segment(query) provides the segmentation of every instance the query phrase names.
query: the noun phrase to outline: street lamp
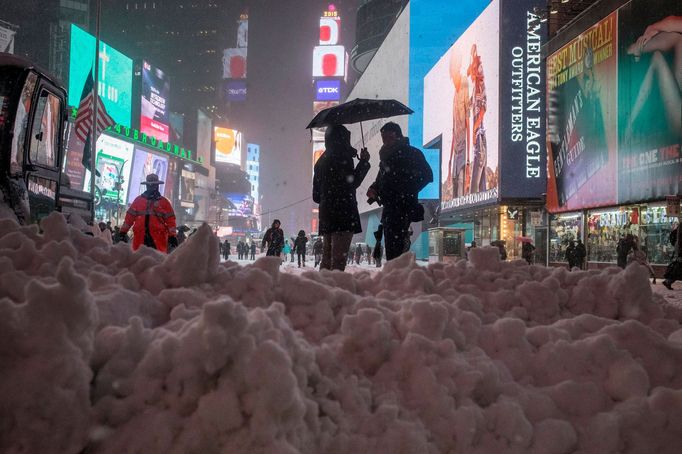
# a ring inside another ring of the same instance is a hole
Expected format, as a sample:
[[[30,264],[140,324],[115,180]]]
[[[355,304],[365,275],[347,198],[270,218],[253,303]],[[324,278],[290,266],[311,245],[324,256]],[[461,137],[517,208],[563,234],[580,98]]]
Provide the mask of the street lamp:
[[[115,184],[115,188],[117,192],[116,207],[116,225],[119,225],[120,209],[121,202],[120,199],[120,191],[122,187],[123,181],[121,174],[127,160],[124,160],[120,168],[116,167],[117,171],[117,180]]]

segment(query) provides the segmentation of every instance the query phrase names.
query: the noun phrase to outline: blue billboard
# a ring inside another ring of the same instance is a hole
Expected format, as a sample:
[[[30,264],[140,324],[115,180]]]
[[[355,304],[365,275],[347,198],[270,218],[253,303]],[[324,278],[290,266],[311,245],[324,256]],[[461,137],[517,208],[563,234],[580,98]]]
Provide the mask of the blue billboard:
[[[315,83],[315,101],[339,101],[341,98],[341,80],[317,80]]]
[[[410,37],[409,94],[409,106],[416,112],[410,116],[408,122],[408,134],[413,144],[422,143],[423,127],[424,77],[467,28],[489,4],[490,0],[462,0],[445,2],[441,0],[411,0],[410,5]],[[440,198],[440,149],[423,149],[424,154],[433,172],[433,181],[422,190],[419,196],[422,200]]]

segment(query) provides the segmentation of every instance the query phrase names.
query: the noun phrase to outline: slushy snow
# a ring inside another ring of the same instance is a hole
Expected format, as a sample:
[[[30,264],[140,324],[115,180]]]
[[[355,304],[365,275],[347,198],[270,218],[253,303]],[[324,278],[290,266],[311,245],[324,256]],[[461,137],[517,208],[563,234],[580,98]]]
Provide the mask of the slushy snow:
[[[206,225],[169,257],[144,247],[134,254],[127,244],[110,245],[67,224],[59,213],[43,220],[41,234],[35,226],[21,227],[9,220],[0,221],[0,453],[514,453],[679,453],[682,445],[682,312],[651,291],[646,272],[637,266],[583,272],[499,261],[496,248],[472,249],[470,262],[418,266],[409,254],[386,264],[382,271],[282,273],[277,259],[263,258],[248,266],[220,262],[217,239]]]

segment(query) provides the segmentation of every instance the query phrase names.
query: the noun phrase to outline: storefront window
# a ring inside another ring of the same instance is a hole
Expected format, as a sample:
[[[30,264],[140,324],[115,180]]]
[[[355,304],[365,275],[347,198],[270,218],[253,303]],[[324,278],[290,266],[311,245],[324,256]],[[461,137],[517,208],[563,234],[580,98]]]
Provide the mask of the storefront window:
[[[675,221],[675,217],[667,217],[666,206],[650,206],[641,208],[639,235],[640,245],[645,252],[650,263],[661,264],[668,264],[675,248],[669,243],[669,235],[673,228]]]
[[[565,256],[565,251],[570,241],[578,241],[576,240],[583,237],[581,235],[583,220],[582,214],[576,213],[571,214],[563,214],[551,216],[550,223],[550,240],[549,263],[567,263]]]
[[[501,206],[499,215],[500,219],[500,235],[499,239],[504,241],[507,252],[508,259],[511,260],[521,258],[521,245],[522,229],[523,211],[521,208]]]
[[[639,208],[635,207],[624,207],[619,209],[606,211],[592,212],[588,214],[587,248],[588,254],[588,261],[597,262],[616,263],[617,259],[617,247],[619,239],[628,234],[639,236]]]

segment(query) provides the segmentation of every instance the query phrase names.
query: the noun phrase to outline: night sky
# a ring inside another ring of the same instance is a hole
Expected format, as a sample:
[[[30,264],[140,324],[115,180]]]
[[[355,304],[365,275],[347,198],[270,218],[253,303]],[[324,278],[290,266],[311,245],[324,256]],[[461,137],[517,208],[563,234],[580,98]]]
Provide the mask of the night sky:
[[[248,140],[261,145],[260,178],[260,191],[263,196],[264,211],[274,210],[310,196],[312,176],[312,148],[309,131],[304,128],[312,117],[313,90],[312,81],[312,52],[319,39],[319,18],[329,3],[317,0],[274,1],[268,0],[256,0],[249,3],[248,100],[244,113],[244,127]],[[270,221],[276,217],[282,221],[286,236],[293,236],[299,229],[310,230],[312,200],[271,214]],[[341,39],[350,53],[354,40],[354,31],[356,0],[333,2],[340,11],[343,30]],[[265,224],[269,221],[267,215],[262,217]]]

